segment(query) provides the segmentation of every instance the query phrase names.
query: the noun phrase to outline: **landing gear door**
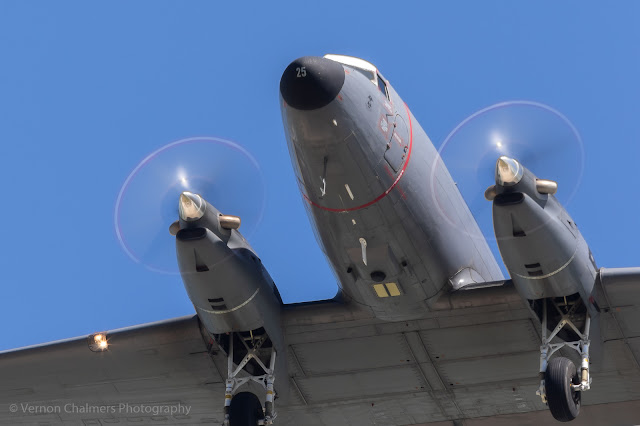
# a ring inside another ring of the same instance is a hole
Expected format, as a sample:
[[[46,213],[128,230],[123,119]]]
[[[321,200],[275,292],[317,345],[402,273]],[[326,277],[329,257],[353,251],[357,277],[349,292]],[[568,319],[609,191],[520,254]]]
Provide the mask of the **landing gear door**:
[[[388,141],[384,157],[395,173],[398,173],[402,168],[408,154],[409,144],[409,139],[408,130],[405,121],[400,115],[396,115],[391,134],[390,140]]]

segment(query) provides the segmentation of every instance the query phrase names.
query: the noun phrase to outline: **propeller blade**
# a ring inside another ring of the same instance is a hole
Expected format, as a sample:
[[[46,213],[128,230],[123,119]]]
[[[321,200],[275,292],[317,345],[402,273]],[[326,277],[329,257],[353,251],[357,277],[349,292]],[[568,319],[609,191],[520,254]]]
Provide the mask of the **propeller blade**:
[[[242,217],[242,232],[245,237],[250,237],[257,228],[263,216],[266,201],[264,180],[257,162],[247,150],[234,142],[214,137],[194,137],[170,143],[151,153],[134,168],[121,187],[114,210],[114,222],[116,234],[123,250],[131,259],[154,271],[172,274],[179,274],[175,252],[175,239],[167,233],[167,228],[173,236],[179,229],[179,205],[184,217],[197,217],[200,211],[193,202],[203,198],[224,214]],[[239,226],[239,221],[229,220],[230,226]]]
[[[496,166],[499,158],[503,156],[514,159],[535,174],[539,179],[552,180],[558,184],[557,199],[566,206],[575,195],[582,178],[585,159],[583,142],[574,125],[561,113],[546,104],[529,101],[508,101],[489,106],[476,112],[465,119],[451,131],[439,148],[440,154],[487,240],[495,241],[493,230],[490,199],[493,195],[491,187],[496,181]]]

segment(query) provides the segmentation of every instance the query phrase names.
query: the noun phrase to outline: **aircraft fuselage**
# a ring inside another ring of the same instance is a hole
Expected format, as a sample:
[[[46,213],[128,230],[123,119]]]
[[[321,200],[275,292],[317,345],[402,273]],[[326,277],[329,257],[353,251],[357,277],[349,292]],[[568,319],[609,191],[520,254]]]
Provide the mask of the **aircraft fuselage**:
[[[284,72],[281,82],[281,107],[290,153],[300,188],[319,241],[333,268],[345,297],[372,309],[378,318],[389,320],[405,320],[421,316],[445,289],[455,289],[474,282],[503,280],[500,269],[458,189],[432,143],[407,106],[393,88],[372,65],[362,61],[353,66],[326,58],[306,57],[293,62]]]

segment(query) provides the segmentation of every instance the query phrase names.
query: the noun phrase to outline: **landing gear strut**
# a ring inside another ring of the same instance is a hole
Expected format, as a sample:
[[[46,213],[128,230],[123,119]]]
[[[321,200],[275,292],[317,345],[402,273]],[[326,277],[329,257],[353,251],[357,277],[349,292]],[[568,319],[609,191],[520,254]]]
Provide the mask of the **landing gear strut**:
[[[227,374],[224,411],[225,417],[223,426],[243,426],[272,425],[276,415],[274,407],[274,385],[275,377],[274,372],[276,356],[275,348],[271,348],[268,357],[263,361],[261,354],[265,352],[263,346],[268,339],[267,335],[247,337],[240,333],[230,333],[227,360]],[[259,384],[266,390],[265,405],[263,410],[257,397],[249,392],[242,392],[235,394],[238,388],[251,381]],[[234,340],[239,340],[243,345],[246,353],[234,370]],[[245,368],[248,363],[254,361],[264,374],[257,375],[249,373]],[[243,371],[247,374],[240,375]],[[265,363],[269,364],[268,368]]]
[[[542,402],[547,404],[554,418],[559,421],[569,421],[575,419],[579,413],[582,392],[590,389],[591,379],[589,372],[589,348],[590,344],[589,335],[591,319],[588,312],[584,310],[584,325],[582,333],[574,323],[578,314],[577,310],[583,304],[579,298],[570,303],[564,298],[565,311],[561,310],[563,297],[560,301],[550,299],[542,300],[542,338],[540,362],[540,374],[541,382],[536,394],[540,395]],[[553,354],[563,347],[574,349],[579,353],[582,361],[580,373],[576,372],[576,367],[572,361],[567,358],[561,357],[550,359]],[[559,315],[559,320],[552,332],[548,336],[548,304],[552,304]],[[550,343],[565,327],[569,328],[567,336],[577,336],[578,340],[555,343]]]

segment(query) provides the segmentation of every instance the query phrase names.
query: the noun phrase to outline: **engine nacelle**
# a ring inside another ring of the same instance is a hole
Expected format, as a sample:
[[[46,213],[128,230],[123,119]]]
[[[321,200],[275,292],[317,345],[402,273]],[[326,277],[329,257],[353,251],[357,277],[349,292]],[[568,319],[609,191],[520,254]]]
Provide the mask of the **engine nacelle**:
[[[595,262],[587,244],[573,220],[553,194],[557,186],[555,182],[539,179],[515,160],[502,156],[496,167],[496,185],[487,190],[487,197],[493,199],[493,212],[494,230],[500,251],[505,264],[517,289],[524,298],[531,300],[546,298],[570,296],[579,293],[586,306],[592,293],[597,272]]]
[[[234,220],[229,216],[224,216],[210,204],[194,193],[181,196],[180,221],[180,229],[176,235],[176,252],[180,271],[187,293],[204,325],[211,334],[219,334],[233,332],[243,332],[264,328],[272,341],[281,343],[283,339],[280,324],[281,301],[274,283],[252,248],[237,229],[240,220]]]
[[[170,226],[170,232],[175,233],[177,259],[182,278],[189,297],[195,308],[203,326],[211,334],[204,340],[215,339],[217,346],[227,355],[228,361],[238,366],[228,373],[226,383],[225,410],[226,414],[232,397],[241,386],[243,392],[259,393],[261,382],[266,391],[265,404],[267,414],[272,414],[274,391],[283,401],[288,399],[287,363],[286,350],[280,318],[282,303],[276,287],[257,255],[239,231],[240,218],[222,214],[197,194],[185,192],[180,195],[179,207],[180,220]],[[246,384],[238,379],[237,374],[244,374],[243,378],[252,377],[252,381]],[[261,402],[254,396],[253,401]]]

